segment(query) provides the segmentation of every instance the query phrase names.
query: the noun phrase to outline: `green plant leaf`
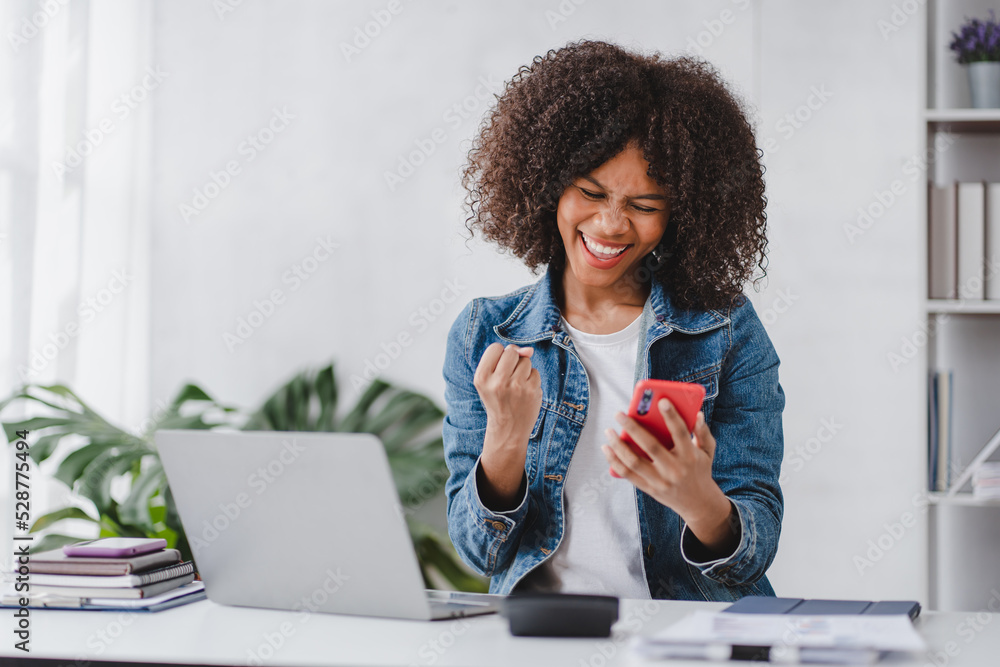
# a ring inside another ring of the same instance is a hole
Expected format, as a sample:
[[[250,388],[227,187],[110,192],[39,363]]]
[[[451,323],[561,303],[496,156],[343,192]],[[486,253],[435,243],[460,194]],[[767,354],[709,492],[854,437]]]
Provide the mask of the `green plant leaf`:
[[[46,514],[37,518],[32,525],[29,532],[33,533],[45,529],[58,522],[67,519],[80,519],[89,521],[98,524],[98,520],[92,517],[79,507],[66,507]]]
[[[129,470],[132,462],[154,453],[148,447],[117,447],[108,449],[101,453],[90,462],[84,470],[76,491],[82,496],[92,501],[100,514],[110,514],[121,527],[126,533],[129,527],[121,523],[114,510],[110,490],[113,479]]]
[[[160,417],[155,426],[154,430],[169,429],[194,430],[205,430],[213,428],[220,424],[207,422],[204,418],[204,413],[200,413],[189,415],[182,415],[174,413],[166,413]]]
[[[3,426],[8,442],[15,442],[20,439],[15,433],[22,430],[35,431],[41,430],[57,426],[65,426],[72,423],[73,419],[50,417],[34,417],[18,422],[5,422]]]
[[[358,399],[355,405],[341,421],[338,430],[344,432],[363,432],[362,426],[366,419],[369,410],[379,396],[390,389],[390,385],[381,379],[375,378]]]
[[[442,451],[433,450],[425,451],[408,451],[398,452],[389,458],[391,471],[402,503],[410,507],[422,504],[433,498],[443,489],[448,478],[448,472]]]
[[[370,415],[363,425],[363,431],[381,436],[385,430],[408,418],[411,413],[419,413],[427,408],[429,401],[423,396],[406,391],[399,391],[390,397],[375,413]]]
[[[437,570],[446,581],[459,591],[480,592],[488,592],[488,582],[464,569],[451,546],[445,547],[445,543],[436,533],[428,527],[418,527],[413,537],[418,554],[421,562]]]
[[[333,366],[330,364],[318,372],[315,378],[314,383],[320,406],[320,412],[316,422],[316,431],[334,431],[336,427],[336,411],[338,403],[338,393]]]
[[[122,444],[117,442],[93,442],[69,453],[60,463],[53,477],[72,488],[88,465],[99,455],[111,448]]]
[[[49,407],[59,412],[73,412],[73,410],[64,404],[58,404],[36,395],[32,391],[37,392],[42,389],[36,385],[24,385],[21,389],[2,401],[0,401],[0,413],[9,404],[18,399],[26,399]]]
[[[176,505],[169,484],[163,491],[166,510],[164,518],[164,522],[170,530],[174,531],[177,536],[177,540],[173,547],[179,550],[184,560],[193,560],[193,554],[187,538],[181,525],[179,516],[176,509]]]
[[[166,478],[160,460],[156,459],[134,480],[130,493],[126,499],[119,507],[119,517],[123,523],[140,527],[147,533],[155,532],[153,519],[150,510],[150,502],[153,496],[161,490],[166,484]]]
[[[178,407],[188,401],[201,401],[216,402],[202,389],[194,384],[188,383],[178,392],[171,404],[171,407]]]
[[[420,410],[408,415],[406,419],[402,420],[381,437],[387,450],[391,453],[413,444],[414,439],[432,426],[437,425],[435,431],[439,433],[443,417],[442,412],[433,405],[433,409],[428,408]],[[427,446],[426,442],[423,446]]]
[[[58,433],[41,436],[33,443],[29,446],[29,453],[31,457],[36,463],[40,463],[50,457],[61,439],[71,434],[64,433]]]

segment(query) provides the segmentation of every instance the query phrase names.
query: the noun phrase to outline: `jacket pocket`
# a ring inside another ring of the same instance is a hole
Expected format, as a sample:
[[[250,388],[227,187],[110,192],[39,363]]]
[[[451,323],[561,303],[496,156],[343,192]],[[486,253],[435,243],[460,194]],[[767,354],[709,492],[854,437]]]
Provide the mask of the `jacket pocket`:
[[[719,391],[719,379],[721,364],[719,364],[692,372],[679,379],[682,382],[691,382],[700,384],[704,387],[706,392],[702,406],[702,410],[705,414],[706,421],[710,423],[715,399],[718,395]]]

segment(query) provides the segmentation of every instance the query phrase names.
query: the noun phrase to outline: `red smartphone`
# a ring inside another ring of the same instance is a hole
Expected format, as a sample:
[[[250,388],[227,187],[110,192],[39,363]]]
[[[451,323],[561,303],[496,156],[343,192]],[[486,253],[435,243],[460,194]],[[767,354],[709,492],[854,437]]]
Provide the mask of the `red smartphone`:
[[[636,385],[628,411],[628,415],[637,421],[653,435],[668,449],[673,448],[673,440],[666,425],[661,412],[657,406],[661,398],[668,399],[681,416],[689,431],[693,431],[706,392],[702,384],[649,379],[639,381]],[[628,433],[623,431],[620,437],[637,455],[647,460],[652,459],[636,444]],[[612,469],[612,476],[619,477]]]
[[[119,558],[132,556],[159,550],[166,547],[167,541],[161,538],[101,538],[93,540],[66,545],[62,549],[67,556],[85,556]]]

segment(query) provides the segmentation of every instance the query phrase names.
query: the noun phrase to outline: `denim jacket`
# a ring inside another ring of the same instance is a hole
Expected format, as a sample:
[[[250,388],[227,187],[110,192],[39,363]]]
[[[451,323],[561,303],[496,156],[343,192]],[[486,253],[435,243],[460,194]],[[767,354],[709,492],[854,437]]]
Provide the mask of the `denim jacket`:
[[[569,465],[587,415],[589,387],[586,371],[561,323],[552,287],[559,276],[550,268],[538,282],[505,295],[473,299],[450,328],[443,371],[447,412],[443,425],[444,450],[450,474],[446,487],[449,534],[461,558],[478,573],[490,577],[490,593],[509,594],[524,576],[558,549],[564,529],[563,487]],[[778,380],[779,359],[750,302],[720,310],[680,310],[671,303],[668,292],[654,279],[644,310],[635,380],[651,378],[701,383],[707,390],[702,409],[717,444],[711,474],[737,511],[742,535],[734,553],[714,560],[674,511],[635,488],[645,577],[652,598],[730,601],[748,595],[775,595],[765,574],[776,553],[784,504],[778,481],[783,452],[781,416],[785,397]],[[528,488],[518,508],[501,512],[491,511],[481,502],[475,479],[488,422],[472,377],[486,348],[493,342],[535,347],[532,361],[542,380],[542,406],[529,438],[525,467]]]

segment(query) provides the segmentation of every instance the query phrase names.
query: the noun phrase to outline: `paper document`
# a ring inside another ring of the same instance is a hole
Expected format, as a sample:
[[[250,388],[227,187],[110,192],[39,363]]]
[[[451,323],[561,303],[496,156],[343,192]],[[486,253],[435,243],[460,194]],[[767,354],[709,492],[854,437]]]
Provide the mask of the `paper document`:
[[[907,615],[829,615],[821,616],[723,613],[707,611],[698,611],[654,635],[635,638],[632,645],[635,652],[647,658],[664,657],[704,657],[708,659],[727,659],[731,648],[769,647],[772,661],[785,657],[793,661],[807,662],[806,656],[823,654],[833,659],[841,653],[846,662],[868,662],[884,651],[920,651],[926,648],[924,640],[916,631]]]

